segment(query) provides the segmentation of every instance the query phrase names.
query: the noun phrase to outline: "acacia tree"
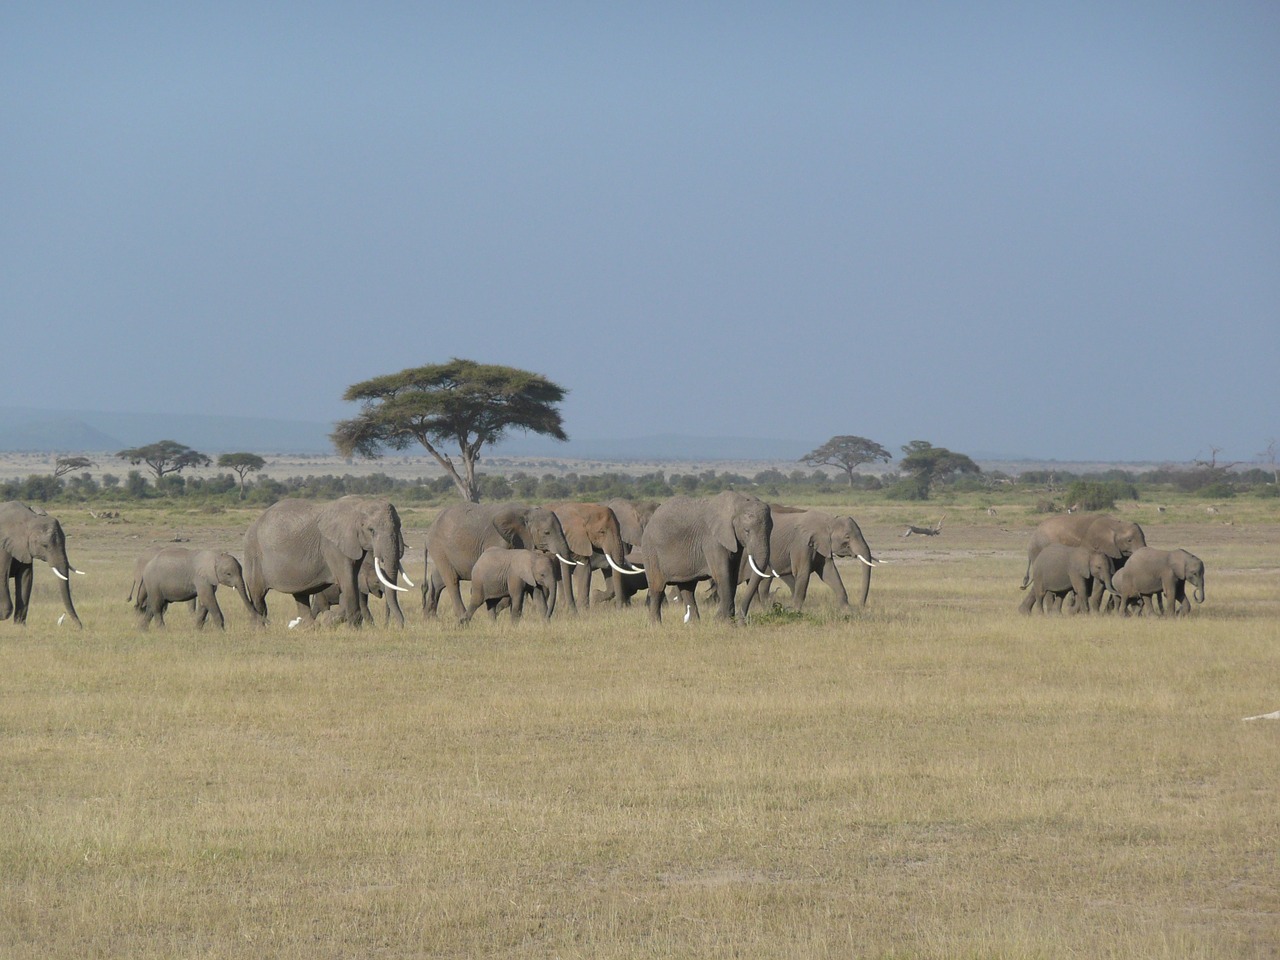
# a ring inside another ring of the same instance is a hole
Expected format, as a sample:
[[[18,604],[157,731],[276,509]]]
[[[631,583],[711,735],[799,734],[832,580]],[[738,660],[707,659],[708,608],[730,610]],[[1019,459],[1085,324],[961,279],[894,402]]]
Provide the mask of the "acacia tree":
[[[841,435],[833,437],[821,446],[801,457],[799,461],[813,466],[826,465],[839,467],[845,472],[850,486],[854,487],[854,469],[861,464],[877,462],[889,462],[892,458],[892,454],[880,444],[864,437],[848,435]]]
[[[935,447],[927,441],[915,440],[903,446],[902,450],[905,455],[899,465],[902,471],[909,474],[911,478],[909,482],[914,488],[914,499],[927,500],[933,484],[946,480],[958,473],[981,473],[981,469],[969,456],[940,447]]]
[[[116,453],[116,457],[127,461],[133,465],[146,464],[158,482],[167,474],[176,474],[190,466],[209,466],[212,461],[208,456],[174,440],[163,440],[148,445],[123,450]]]
[[[82,456],[56,457],[53,478],[58,479],[76,470],[85,470],[96,465],[94,461]]]
[[[541,375],[512,367],[482,364],[454,357],[449,363],[410,368],[349,386],[343,399],[363,404],[360,416],[337,423],[330,437],[342,456],[379,457],[384,446],[401,451],[417,441],[443,466],[465,500],[478,503],[479,491],[475,471],[481,449],[500,440],[512,428],[567,441],[558,407],[568,391]],[[443,447],[456,444],[459,462]]]
[[[220,453],[217,462],[217,467],[233,470],[239,477],[240,495],[239,499],[244,500],[246,496],[246,478],[249,473],[261,470],[265,465],[265,459],[256,454],[246,452]]]

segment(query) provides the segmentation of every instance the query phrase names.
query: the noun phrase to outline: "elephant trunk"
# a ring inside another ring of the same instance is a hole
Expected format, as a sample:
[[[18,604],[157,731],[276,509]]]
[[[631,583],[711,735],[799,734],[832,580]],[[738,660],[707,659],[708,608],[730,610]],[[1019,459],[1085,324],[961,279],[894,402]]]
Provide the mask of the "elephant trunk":
[[[1203,577],[1196,582],[1194,596],[1197,603],[1203,603],[1205,599],[1205,586]]]
[[[552,615],[556,604],[558,583],[557,578],[552,578],[546,590],[546,599],[547,611],[546,615],[549,620]]]
[[[233,586],[237,594],[250,614],[251,622],[255,625],[261,625],[265,622],[264,619],[253,604],[249,596],[243,576],[236,576]]]
[[[869,562],[863,561],[859,563],[860,576],[859,605],[865,607],[868,599],[871,580],[872,566]],[[868,547],[867,552],[863,556],[870,557],[870,551]]]

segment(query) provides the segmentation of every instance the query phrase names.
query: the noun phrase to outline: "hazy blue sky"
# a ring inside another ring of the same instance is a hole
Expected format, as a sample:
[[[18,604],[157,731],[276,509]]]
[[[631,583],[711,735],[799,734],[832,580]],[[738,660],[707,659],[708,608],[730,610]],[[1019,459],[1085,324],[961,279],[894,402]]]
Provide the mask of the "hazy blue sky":
[[[960,450],[1070,459],[1190,459],[1219,446],[1225,459],[1250,459],[1280,432],[1280,5],[1273,2],[821,3],[56,3],[0,7],[0,297],[5,403],[46,407],[208,413],[329,421],[357,412],[339,398],[352,381],[457,356],[534,368],[571,389],[563,410],[570,435],[586,438],[672,433],[823,439],[854,432],[893,446],[918,438]]]

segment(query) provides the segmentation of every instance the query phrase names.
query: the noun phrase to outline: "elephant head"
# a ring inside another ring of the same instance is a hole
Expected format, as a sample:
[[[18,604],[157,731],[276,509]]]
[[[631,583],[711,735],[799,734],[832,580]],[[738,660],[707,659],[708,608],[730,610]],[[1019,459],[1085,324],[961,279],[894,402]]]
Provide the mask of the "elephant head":
[[[515,505],[508,509],[503,510],[493,516],[493,523],[508,546],[518,548],[538,550],[571,565],[575,562],[568,556],[572,551],[560,522],[555,513],[544,507],[524,507]]]
[[[835,517],[829,528],[826,536],[820,536],[815,539],[815,548],[830,560],[835,557],[856,558],[860,564],[861,580],[859,593],[861,605],[865,607],[869,593],[872,567],[880,562],[873,556],[857,522],[850,516]]]
[[[1175,576],[1194,587],[1194,597],[1197,603],[1203,603],[1205,599],[1205,571],[1203,561],[1199,558],[1185,550],[1177,549],[1170,552],[1170,562]]]
[[[769,556],[772,519],[768,505],[756,497],[725,491],[713,498],[712,511],[712,530],[716,541],[730,554],[741,554],[741,558],[760,576],[769,577]]]
[[[77,626],[82,626],[71,599],[69,583],[71,573],[81,573],[71,565],[67,556],[65,534],[58,520],[41,511],[33,510],[24,504],[13,501],[0,505],[0,561],[4,561],[0,573],[6,580],[2,598],[8,607],[7,579],[11,574],[12,563],[31,565],[36,558],[48,564],[59,581],[59,589],[66,613]],[[19,597],[18,608],[25,617],[26,598]],[[3,616],[8,616],[7,608]]]
[[[557,599],[558,575],[556,564],[548,555],[540,553],[532,553],[530,563],[530,573],[531,581],[528,585],[542,592],[546,607],[546,617],[550,618],[554,611]]]
[[[1101,517],[1092,524],[1090,531],[1094,536],[1085,542],[1107,554],[1113,560],[1122,561],[1146,544],[1144,532],[1138,524],[1130,521],[1124,521],[1111,517]]]
[[[1101,551],[1091,551],[1089,557],[1089,575],[1097,582],[1101,583],[1108,593],[1114,593],[1113,577],[1115,573],[1115,564],[1111,557]],[[1101,604],[1101,596],[1099,595],[1097,603]]]
[[[262,620],[249,598],[243,574],[242,566],[235,556],[225,552],[205,551],[198,561],[200,565],[196,573],[211,584],[226,586],[234,589],[250,613],[255,623]]]
[[[563,502],[549,506],[561,523],[566,541],[574,554],[586,560],[597,554],[601,554],[612,569],[621,573],[641,573],[636,569],[628,569],[623,566],[627,552],[619,519],[613,510],[606,505],[597,503]]]

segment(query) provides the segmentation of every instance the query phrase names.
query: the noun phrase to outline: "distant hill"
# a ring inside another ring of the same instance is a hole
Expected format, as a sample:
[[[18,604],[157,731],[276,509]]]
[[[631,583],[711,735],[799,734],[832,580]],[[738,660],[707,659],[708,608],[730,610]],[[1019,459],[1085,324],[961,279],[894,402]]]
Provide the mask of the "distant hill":
[[[208,454],[243,451],[267,453],[332,453],[332,445],[328,438],[332,424],[259,418],[79,411],[57,411],[0,406],[0,452],[47,452],[114,451],[170,438]]]
[[[271,454],[333,454],[329,436],[331,423],[201,415],[48,410],[0,406],[0,452],[46,453],[53,452],[114,451],[170,438],[208,454],[243,451]],[[488,452],[498,456],[532,456],[615,461],[640,460],[795,460],[822,442],[734,437],[695,437],[666,434],[617,439],[575,439],[562,443],[535,435],[515,434]]]

